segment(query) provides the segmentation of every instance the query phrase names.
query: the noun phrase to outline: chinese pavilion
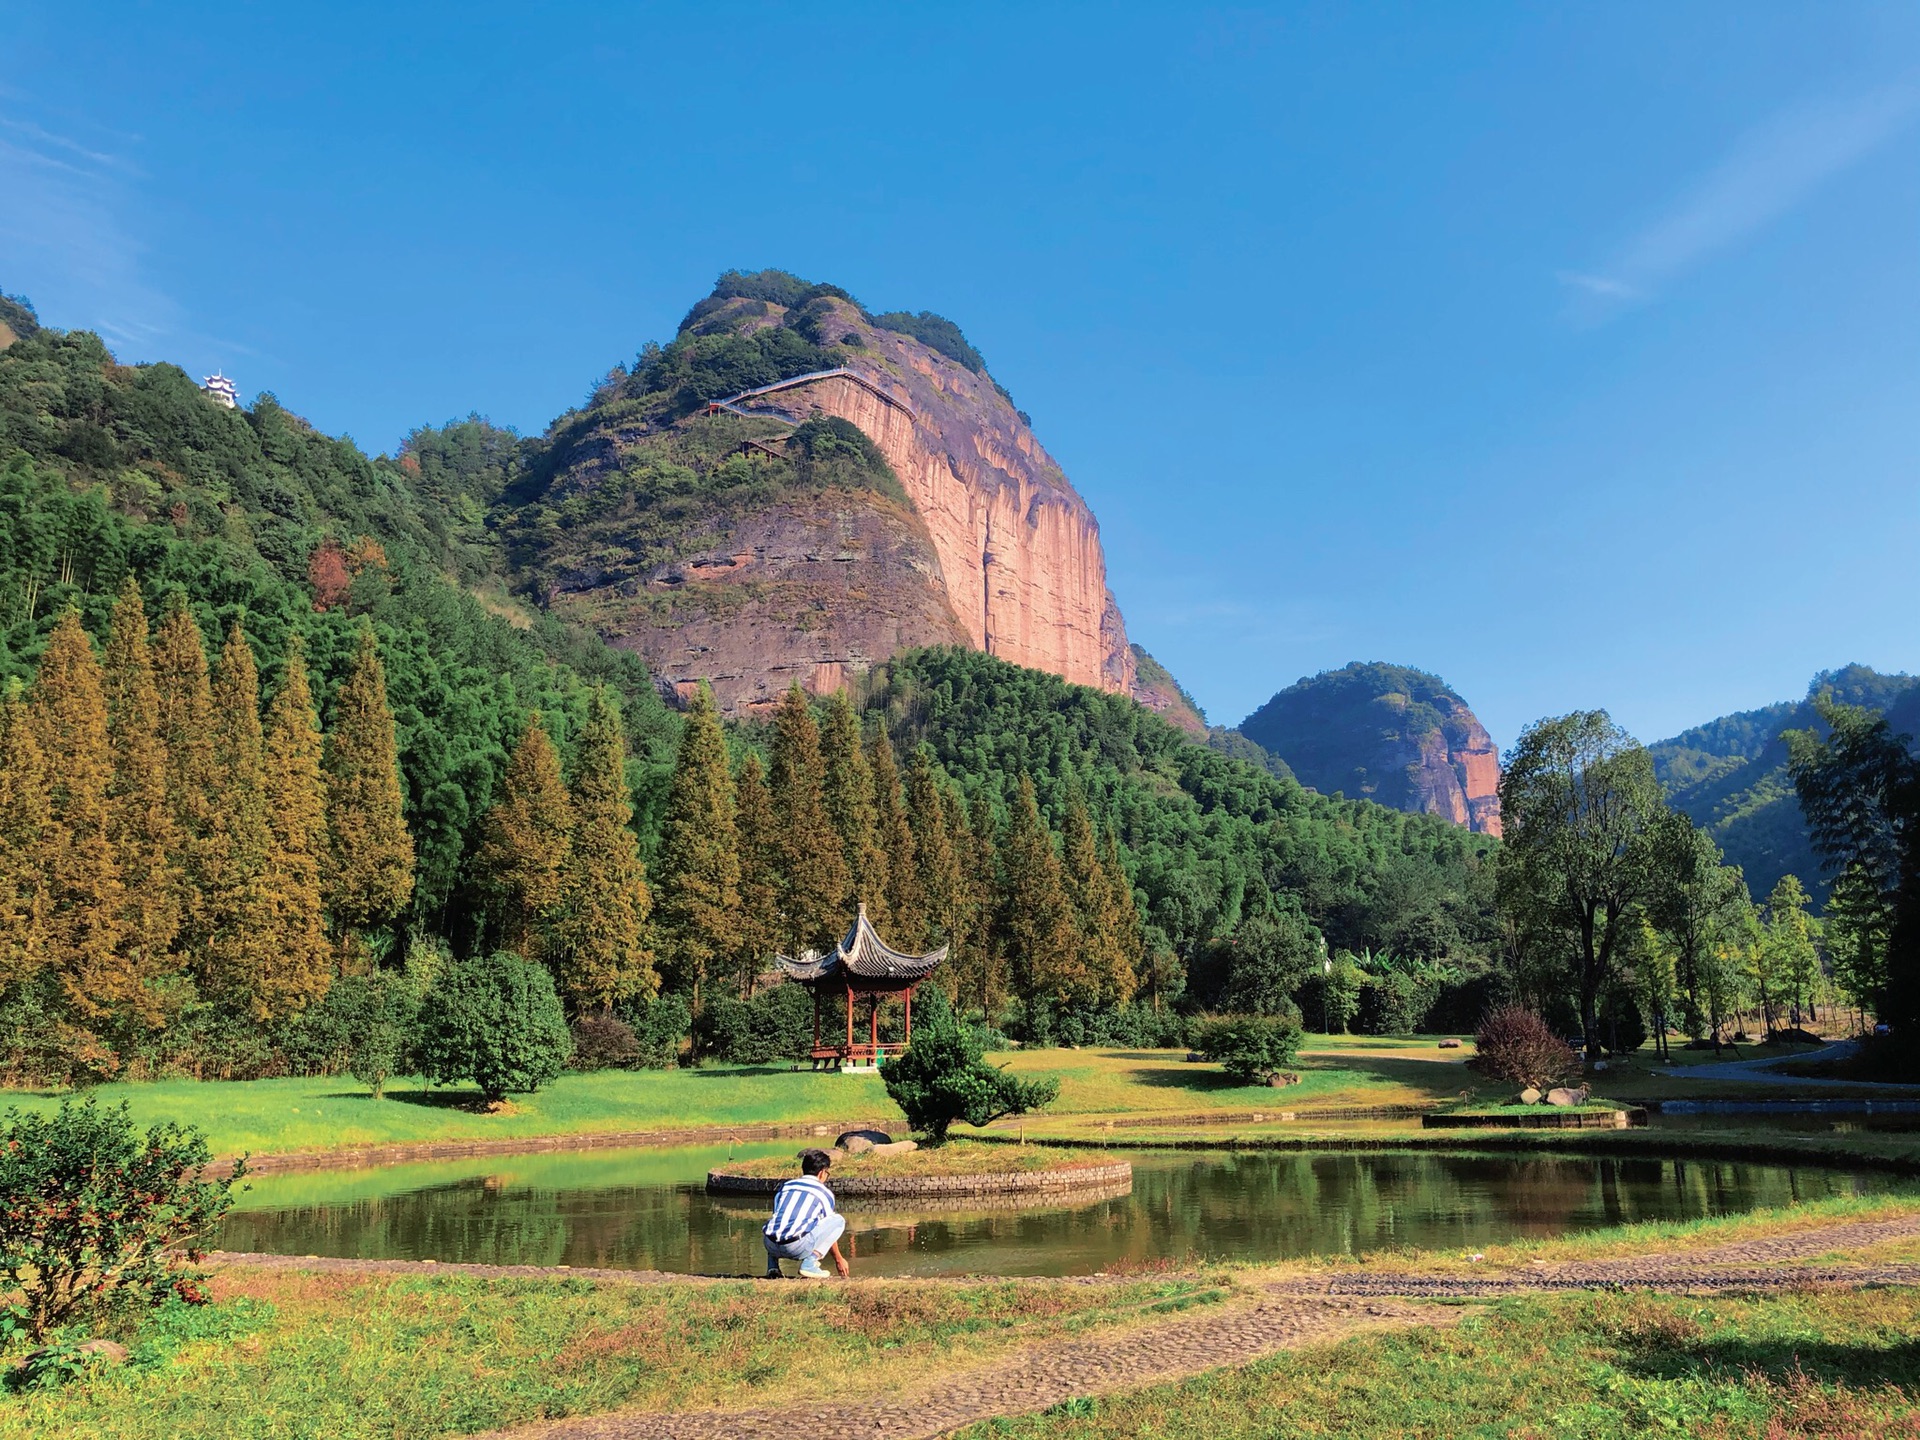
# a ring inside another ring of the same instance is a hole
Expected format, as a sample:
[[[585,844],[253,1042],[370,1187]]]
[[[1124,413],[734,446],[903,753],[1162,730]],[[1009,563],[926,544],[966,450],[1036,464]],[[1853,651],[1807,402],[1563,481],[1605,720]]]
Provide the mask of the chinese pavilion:
[[[234,409],[238,408],[238,392],[236,382],[220,373],[216,373],[203,379],[201,388],[208,397],[223,408]]]
[[[947,946],[918,956],[895,951],[879,939],[862,904],[849,930],[830,953],[807,950],[798,959],[776,954],[777,966],[787,978],[807,988],[813,1001],[813,1045],[810,1053],[815,1067],[863,1068],[876,1066],[905,1046],[880,1044],[877,1015],[882,1002],[897,995],[905,1005],[905,1041],[911,1042],[912,993],[948,956]],[[844,1044],[835,1036],[823,1039],[822,1024],[826,1006],[837,997],[844,997]],[[856,999],[868,1005],[867,1036],[857,1042],[855,1028]]]

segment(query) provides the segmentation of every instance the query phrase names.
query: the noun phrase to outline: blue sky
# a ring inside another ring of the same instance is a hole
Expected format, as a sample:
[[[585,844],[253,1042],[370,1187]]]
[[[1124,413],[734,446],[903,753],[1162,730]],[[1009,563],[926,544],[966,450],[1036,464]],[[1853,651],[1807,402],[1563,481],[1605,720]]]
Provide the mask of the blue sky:
[[[1536,716],[1603,705],[1645,739],[1800,692],[1819,667],[1920,667],[1920,6],[1737,4],[834,7],[9,5],[0,27],[0,288],[32,297],[49,323],[101,329],[124,358],[216,368],[378,451],[415,425],[476,411],[534,432],[648,338],[664,338],[723,267],[777,265],[843,285],[875,308],[930,308],[958,320],[1096,510],[1128,628],[1228,724],[1301,675],[1357,659],[1392,659],[1444,674],[1506,745]]]

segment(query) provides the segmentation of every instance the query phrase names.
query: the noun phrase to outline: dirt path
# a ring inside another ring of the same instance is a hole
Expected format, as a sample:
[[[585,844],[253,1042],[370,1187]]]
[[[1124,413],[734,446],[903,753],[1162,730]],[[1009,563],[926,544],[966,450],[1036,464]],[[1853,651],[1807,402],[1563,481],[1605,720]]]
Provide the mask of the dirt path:
[[[1463,1311],[1418,1301],[1621,1287],[1704,1293],[1796,1288],[1812,1284],[1920,1284],[1920,1263],[1808,1264],[1811,1260],[1920,1235],[1920,1212],[1886,1220],[1845,1222],[1673,1253],[1534,1265],[1479,1274],[1399,1272],[1358,1267],[1250,1286],[1242,1297],[1208,1312],[1184,1315],[1107,1336],[1045,1342],[931,1385],[861,1400],[749,1411],[706,1411],[674,1415],[621,1411],[550,1421],[492,1433],[478,1440],[755,1440],[768,1436],[806,1436],[810,1440],[923,1440],[984,1419],[1039,1411],[1075,1398],[1129,1391],[1375,1328],[1456,1323]],[[686,1283],[690,1277],[654,1273],[447,1265],[434,1270],[498,1275],[563,1274],[635,1284]],[[418,1263],[253,1256],[224,1256],[232,1262],[287,1268],[419,1273]],[[1121,1277],[1083,1277],[1082,1284],[1114,1284]]]

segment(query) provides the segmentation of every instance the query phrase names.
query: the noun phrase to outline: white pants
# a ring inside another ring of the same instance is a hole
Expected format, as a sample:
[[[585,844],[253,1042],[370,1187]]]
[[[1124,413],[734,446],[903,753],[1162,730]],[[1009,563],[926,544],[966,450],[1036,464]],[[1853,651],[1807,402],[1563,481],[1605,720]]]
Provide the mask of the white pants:
[[[776,1241],[762,1235],[770,1268],[775,1267],[780,1259],[800,1259],[823,1256],[837,1241],[845,1231],[846,1223],[844,1216],[830,1211],[814,1230],[806,1235],[791,1241]]]

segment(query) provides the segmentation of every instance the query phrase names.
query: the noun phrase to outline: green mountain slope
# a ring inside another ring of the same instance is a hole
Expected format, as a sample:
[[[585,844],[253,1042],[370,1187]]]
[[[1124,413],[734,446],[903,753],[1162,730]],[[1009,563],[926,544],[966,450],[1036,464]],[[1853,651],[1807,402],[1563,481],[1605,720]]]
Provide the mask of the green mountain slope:
[[[1805,698],[1726,716],[1649,746],[1671,802],[1716,838],[1730,863],[1741,866],[1753,896],[1764,897],[1783,874],[1796,874],[1823,905],[1828,884],[1810,842],[1787,769],[1786,730],[1819,726],[1810,699],[1827,690],[1839,700],[1886,712],[1898,732],[1920,732],[1920,680],[1901,674],[1886,675],[1857,663],[1814,676]]]

